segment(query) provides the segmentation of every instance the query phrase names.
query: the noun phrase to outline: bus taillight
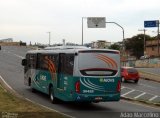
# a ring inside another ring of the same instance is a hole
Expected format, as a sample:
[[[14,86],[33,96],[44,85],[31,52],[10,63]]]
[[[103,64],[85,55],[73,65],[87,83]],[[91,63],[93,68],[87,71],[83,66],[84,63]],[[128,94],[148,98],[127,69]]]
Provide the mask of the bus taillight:
[[[75,84],[75,89],[77,93],[80,93],[80,81],[77,81]]]
[[[117,86],[117,92],[120,92],[121,88],[121,81],[119,79]]]

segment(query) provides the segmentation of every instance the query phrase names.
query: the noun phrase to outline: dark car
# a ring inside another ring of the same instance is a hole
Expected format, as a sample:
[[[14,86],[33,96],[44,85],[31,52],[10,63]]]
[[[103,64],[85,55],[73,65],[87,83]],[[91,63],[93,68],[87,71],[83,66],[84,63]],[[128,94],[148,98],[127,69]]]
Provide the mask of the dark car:
[[[139,78],[139,73],[138,72],[135,68],[131,67],[122,67],[121,70],[121,77],[123,82],[125,82],[129,80],[131,80],[135,82],[136,83],[138,83],[140,76]]]
[[[0,51],[1,49],[1,44],[0,46]]]

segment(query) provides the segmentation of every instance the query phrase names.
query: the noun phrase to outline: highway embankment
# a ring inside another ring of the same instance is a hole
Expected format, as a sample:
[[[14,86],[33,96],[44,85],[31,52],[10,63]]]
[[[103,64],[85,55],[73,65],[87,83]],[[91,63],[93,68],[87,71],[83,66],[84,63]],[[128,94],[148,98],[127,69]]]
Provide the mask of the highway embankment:
[[[19,117],[23,118],[30,117],[36,118],[39,117],[37,118],[49,117],[62,118],[67,117],[60,114],[52,111],[42,107],[36,104],[33,104],[33,103],[22,98],[17,96],[10,92],[1,85],[3,84],[0,84],[0,111],[2,112],[1,114],[2,116],[0,117]]]
[[[156,74],[149,72],[144,71],[142,70],[138,70],[141,78],[144,79],[153,81],[158,82],[160,82],[160,74]]]

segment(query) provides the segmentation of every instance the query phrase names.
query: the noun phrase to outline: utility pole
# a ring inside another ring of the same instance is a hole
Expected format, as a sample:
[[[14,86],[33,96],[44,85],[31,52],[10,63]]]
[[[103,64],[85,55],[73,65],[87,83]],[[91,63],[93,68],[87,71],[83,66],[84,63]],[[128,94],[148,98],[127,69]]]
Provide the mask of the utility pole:
[[[82,47],[83,45],[83,16],[82,18]]]
[[[50,45],[50,44],[51,32],[47,32],[49,35],[49,47]]]
[[[144,29],[140,29],[137,31],[143,31],[144,33],[144,54],[142,55],[145,55],[145,51],[147,50],[145,50],[146,48],[145,49],[146,45],[145,32],[148,30]]]
[[[159,19],[157,22],[158,27],[157,34],[157,35],[158,45],[157,43],[158,49],[158,57],[159,55]]]
[[[64,47],[65,45],[65,39],[62,39],[63,45]]]

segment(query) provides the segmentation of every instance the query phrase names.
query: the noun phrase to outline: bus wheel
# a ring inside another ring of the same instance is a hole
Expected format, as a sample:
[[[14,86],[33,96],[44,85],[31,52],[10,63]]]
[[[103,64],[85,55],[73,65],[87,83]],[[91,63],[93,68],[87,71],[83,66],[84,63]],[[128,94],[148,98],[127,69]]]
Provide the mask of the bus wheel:
[[[36,93],[37,90],[33,88],[32,87],[32,92],[35,93]]]
[[[57,102],[57,98],[54,97],[54,93],[52,85],[49,90],[49,94],[51,103],[56,104]]]

